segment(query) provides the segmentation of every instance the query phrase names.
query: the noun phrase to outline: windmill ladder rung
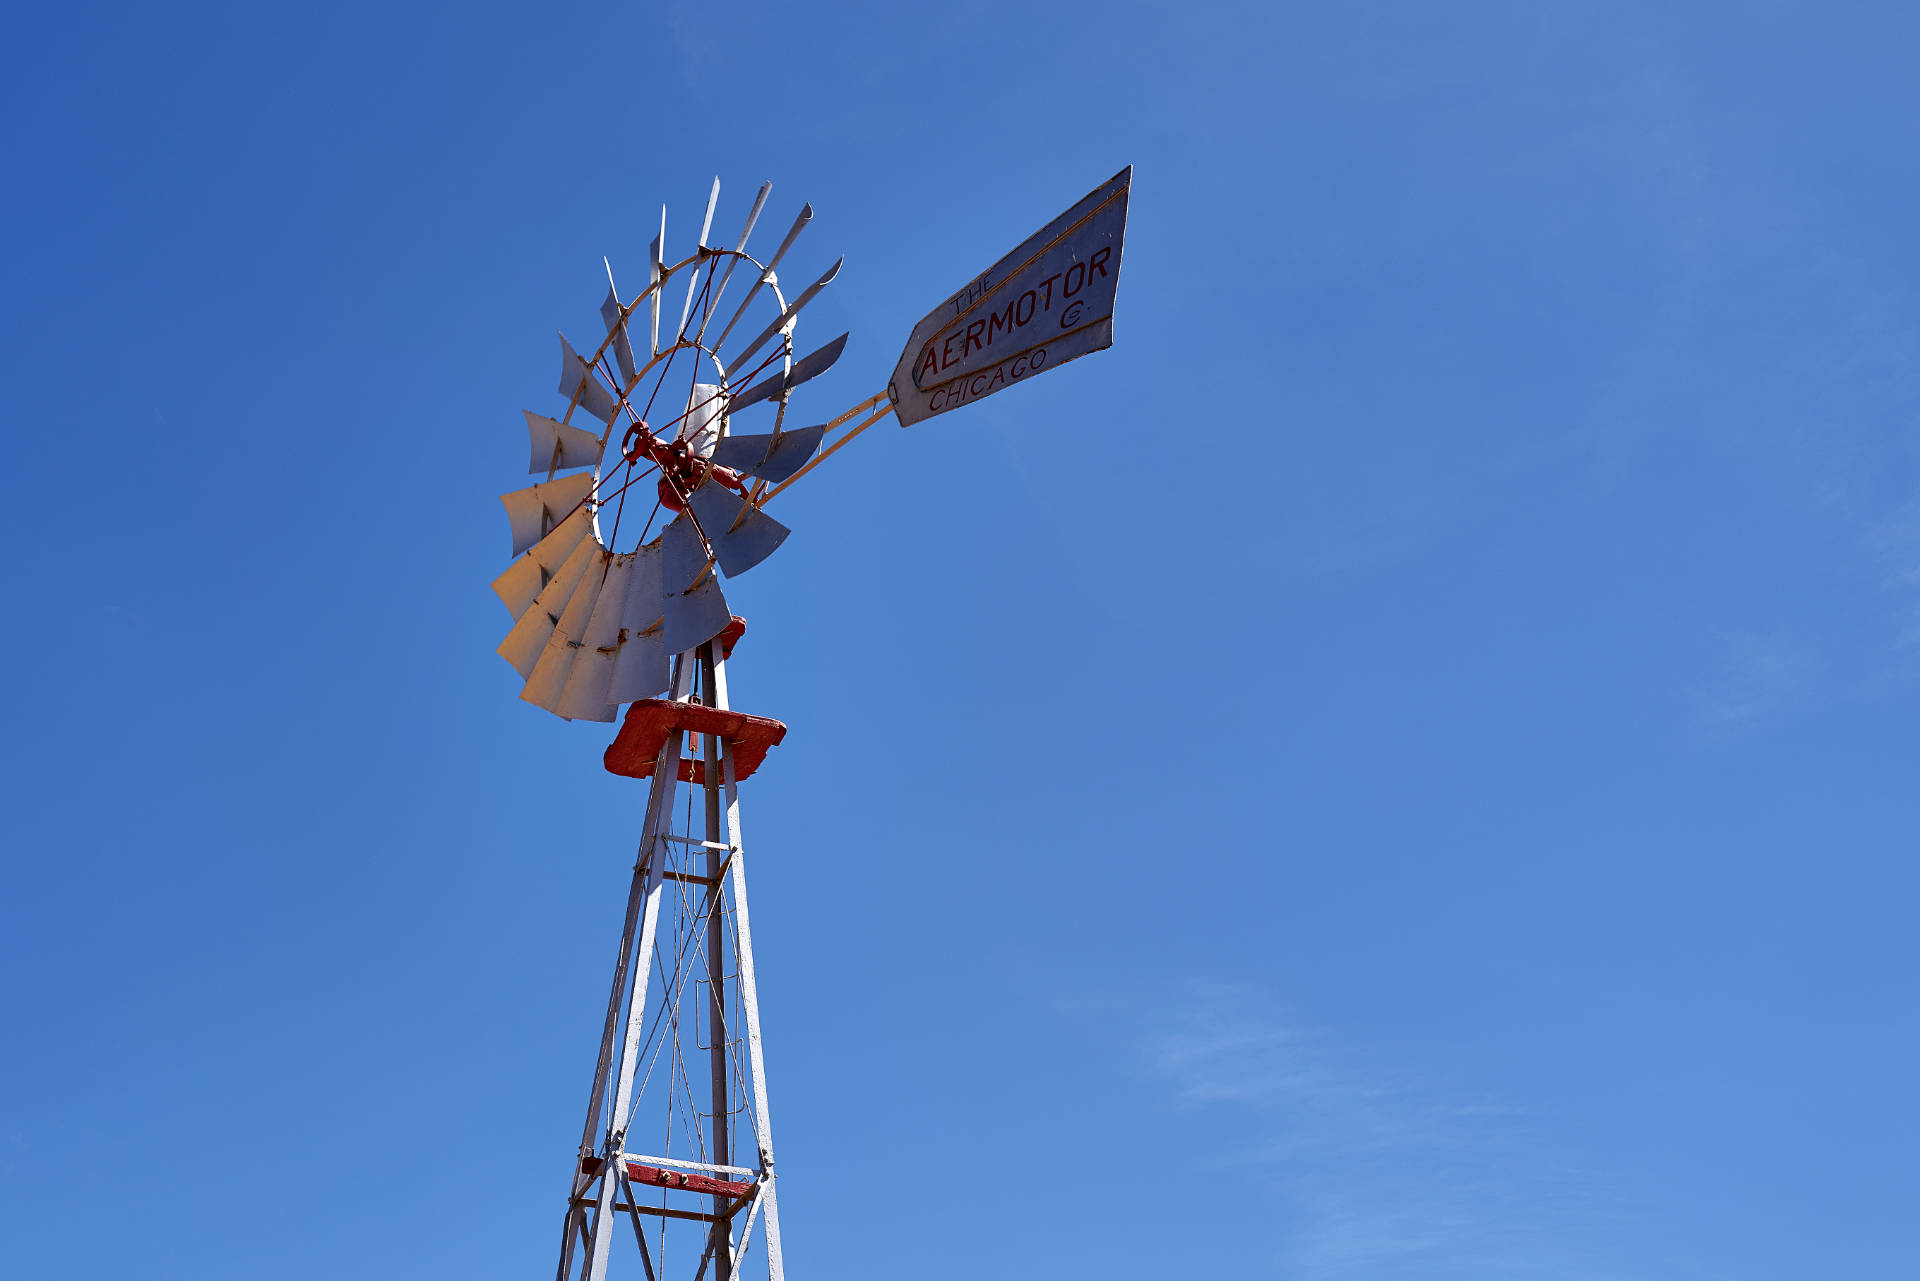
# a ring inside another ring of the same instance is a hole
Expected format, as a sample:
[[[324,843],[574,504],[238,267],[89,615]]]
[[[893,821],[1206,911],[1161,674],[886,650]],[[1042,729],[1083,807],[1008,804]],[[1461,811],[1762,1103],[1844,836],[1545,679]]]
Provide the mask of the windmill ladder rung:
[[[730,854],[737,852],[737,847],[725,844],[687,837],[676,834],[667,833],[661,834],[660,839],[686,845]]]

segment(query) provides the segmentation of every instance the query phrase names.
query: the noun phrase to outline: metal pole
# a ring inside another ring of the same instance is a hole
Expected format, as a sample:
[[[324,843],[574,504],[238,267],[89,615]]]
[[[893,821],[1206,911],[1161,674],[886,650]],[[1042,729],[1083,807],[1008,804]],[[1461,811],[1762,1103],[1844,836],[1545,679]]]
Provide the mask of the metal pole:
[[[721,783],[718,739],[710,733],[704,736],[705,792],[706,874],[712,881],[707,887],[707,965],[710,1001],[710,1065],[712,1108],[711,1129],[713,1162],[724,1165],[731,1163],[728,1108],[730,1103],[726,1012],[724,890],[719,877],[726,861],[725,853],[710,846],[726,844],[721,827]],[[731,1222],[715,1221],[710,1234],[716,1281],[732,1281]],[[703,699],[709,707],[716,707],[716,654],[713,640],[700,646]],[[731,1198],[717,1194],[711,1199],[716,1217],[725,1210]]]
[[[741,832],[734,755],[730,744],[721,744],[721,771],[726,839],[730,848],[730,876],[734,902],[738,987],[747,1048],[755,1135],[761,1179],[757,1201],[763,1206],[769,1281],[784,1281],[784,1266],[778,1216],[773,1151],[745,875],[744,841]],[[729,704],[724,660],[713,666],[712,695],[716,707],[725,709]],[[747,1244],[743,1231],[742,1248]]]

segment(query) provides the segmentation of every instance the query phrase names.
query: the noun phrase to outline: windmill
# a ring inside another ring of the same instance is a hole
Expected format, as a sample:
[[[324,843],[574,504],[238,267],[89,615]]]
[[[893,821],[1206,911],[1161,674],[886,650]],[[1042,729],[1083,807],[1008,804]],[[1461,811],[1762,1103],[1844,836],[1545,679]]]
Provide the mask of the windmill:
[[[515,560],[492,584],[515,621],[497,650],[524,680],[521,698],[566,719],[611,722],[628,707],[603,763],[613,774],[651,780],[582,1135],[570,1163],[557,1281],[601,1281],[620,1242],[650,1281],[674,1275],[732,1281],[758,1246],[770,1281],[783,1281],[774,1153],[757,998],[738,789],[786,734],[781,722],[731,709],[726,664],[744,629],[720,585],[767,560],[791,532],[764,510],[772,499],[889,413],[904,427],[958,408],[1110,344],[1131,168],[1094,190],[929,312],[912,332],[886,387],[818,425],[788,426],[794,392],[840,359],[847,334],[800,352],[795,337],[801,313],[839,273],[840,261],[792,296],[777,271],[814,215],[805,205],[764,263],[746,249],[771,192],[762,185],[730,250],[712,239],[721,183],[713,181],[692,254],[669,263],[665,211],[650,247],[645,286],[624,302],[609,263],[602,336],[587,356],[561,335],[560,418],[526,411],[535,484],[504,495]]]

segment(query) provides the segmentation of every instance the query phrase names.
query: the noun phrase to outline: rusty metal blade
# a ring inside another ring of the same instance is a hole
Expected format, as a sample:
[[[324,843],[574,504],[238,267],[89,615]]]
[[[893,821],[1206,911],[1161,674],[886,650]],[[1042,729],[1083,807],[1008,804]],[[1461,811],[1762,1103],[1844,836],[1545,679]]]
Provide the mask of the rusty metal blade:
[[[546,643],[591,564],[596,562],[601,550],[597,540],[589,538],[579,543],[558,572],[541,592],[531,607],[521,615],[496,651],[512,665],[523,678],[530,677],[545,648]]]
[[[571,719],[606,721],[613,719],[614,709],[608,696],[615,665],[624,642],[622,630],[628,583],[636,557],[632,552],[613,556],[605,562],[604,581],[579,639],[579,647],[554,710]]]
[[[535,545],[579,507],[592,491],[595,482],[591,473],[582,472],[501,495],[501,500],[508,513],[513,544],[511,554],[516,556]]]
[[[581,541],[592,536],[592,512],[582,505],[491,583],[493,589],[516,621],[528,610]]]
[[[522,699],[561,715],[560,698],[583,647],[581,642],[609,573],[611,555],[602,548],[588,558],[586,567],[553,628],[521,694]]]
[[[619,704],[653,696],[666,688],[669,680],[668,659],[662,640],[663,597],[661,543],[657,541],[634,552],[634,563],[628,573],[625,602],[621,622],[621,643],[606,696],[610,704]]]
[[[692,518],[683,513],[667,525],[660,540],[663,579],[663,595],[668,598],[685,592],[706,567],[710,557]]]
[[[666,650],[670,654],[684,652],[710,639],[726,628],[732,616],[716,577],[710,576],[697,587],[683,594],[667,597],[662,639]]]

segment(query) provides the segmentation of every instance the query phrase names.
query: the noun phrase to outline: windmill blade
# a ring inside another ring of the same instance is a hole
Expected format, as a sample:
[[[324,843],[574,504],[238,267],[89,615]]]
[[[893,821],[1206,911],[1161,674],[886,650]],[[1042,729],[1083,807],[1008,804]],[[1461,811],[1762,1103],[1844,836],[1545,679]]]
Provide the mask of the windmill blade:
[[[698,247],[703,250],[709,249],[709,237],[721,187],[721,179],[716,175],[712,181],[710,192],[697,242]]]
[[[559,698],[582,647],[580,642],[607,577],[611,555],[603,548],[596,547],[558,620],[552,629],[520,696],[524,700],[560,715]]]
[[[789,478],[812,457],[821,443],[826,427],[822,424],[774,434],[729,434],[716,447],[711,456],[711,461],[776,485]]]
[[[595,434],[530,411],[524,411],[530,436],[530,473],[593,465],[600,461],[604,448],[601,438]]]
[[[843,334],[793,365],[789,371],[774,375],[739,396],[734,397],[729,407],[730,413],[778,395],[783,395],[792,388],[828,370],[839,357],[845,346],[848,335]]]
[[[730,257],[703,318],[701,327],[696,336],[696,341],[702,339],[708,324],[715,313],[733,272],[741,260],[749,238],[770,192],[772,183],[768,180],[759,190],[742,230],[734,252],[735,256]]]
[[[605,580],[579,640],[579,647],[554,710],[568,719],[611,721],[615,710],[608,696],[616,663],[625,638],[622,627],[627,601],[628,582],[637,556],[633,553],[615,555],[606,563]]]
[[[559,393],[572,399],[577,395],[579,405],[604,423],[610,423],[617,410],[617,402],[584,359],[577,354],[562,334],[562,369],[559,388]]]
[[[711,639],[725,629],[731,621],[731,612],[716,577],[709,576],[697,587],[686,593],[667,597],[663,631],[664,648],[668,654],[682,653]]]
[[[652,356],[658,357],[659,351],[660,286],[666,274],[663,255],[666,235],[666,208],[662,205],[659,232],[650,246],[650,277],[651,329],[650,344]]]
[[[710,558],[692,519],[683,513],[668,525],[661,538],[664,594],[663,643],[667,654],[678,654],[711,638],[727,626],[732,616],[715,577],[709,574],[697,587],[690,587],[707,569]]]
[[[530,677],[567,605],[590,565],[594,563],[601,550],[596,539],[587,539],[578,544],[560,570],[540,593],[532,607],[522,614],[496,651],[524,678]]]
[[[698,261],[705,261],[709,252],[708,239],[721,185],[719,177],[714,176],[697,243]],[[697,270],[690,273],[687,293],[676,341],[685,336],[699,275]]]
[[[663,600],[661,542],[639,548],[627,577],[625,601],[621,617],[621,641],[607,692],[607,701],[615,705],[654,696],[667,688],[670,676],[662,626]]]
[[[692,386],[687,413],[683,415],[675,433],[675,439],[689,441],[702,456],[710,455],[724,428],[724,415],[726,411],[726,400],[721,386],[695,382]]]
[[[812,207],[809,203],[804,205],[782,243],[758,279],[711,348],[717,350],[724,345],[726,338],[746,310],[761,287],[774,279],[777,267],[801,232],[813,217]]]
[[[713,548],[718,566],[731,578],[749,570],[772,554],[792,532],[784,525],[747,504],[744,498],[710,479],[691,495],[689,504]]]
[[[609,282],[609,292],[600,309],[603,320],[612,339],[612,349],[623,380],[623,387],[631,384],[637,374],[631,344],[626,326],[624,312],[613,278],[609,261],[603,258],[607,267]]]
[[[579,543],[592,534],[592,514],[586,506],[580,506],[557,527],[492,583],[492,587],[516,621],[530,608]]]
[[[500,495],[509,517],[513,543],[511,555],[518,555],[536,544],[577,509],[592,492],[595,482],[592,473],[583,472]]]
[[[665,648],[663,625],[656,623],[650,631],[628,637],[619,650],[608,692],[608,701],[613,706],[659,695],[667,689],[671,678],[670,657]]]
[[[737,367],[746,363],[767,341],[787,327],[806,305],[822,291],[837,275],[844,263],[844,255],[830,267],[826,273],[804,291],[750,344],[733,358],[731,363]]]
[[[710,557],[693,520],[682,512],[662,532],[661,541],[663,596],[669,598],[685,592],[706,568]]]

